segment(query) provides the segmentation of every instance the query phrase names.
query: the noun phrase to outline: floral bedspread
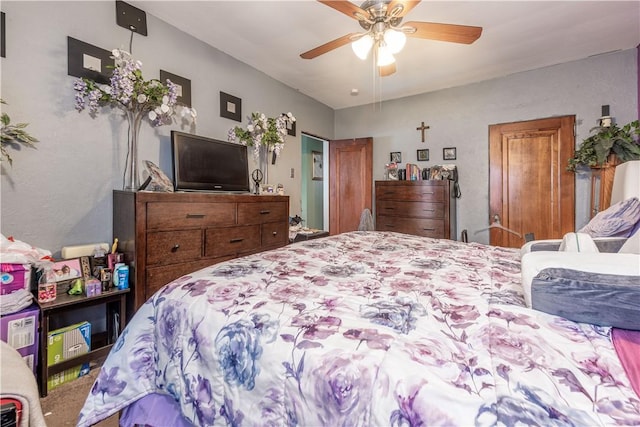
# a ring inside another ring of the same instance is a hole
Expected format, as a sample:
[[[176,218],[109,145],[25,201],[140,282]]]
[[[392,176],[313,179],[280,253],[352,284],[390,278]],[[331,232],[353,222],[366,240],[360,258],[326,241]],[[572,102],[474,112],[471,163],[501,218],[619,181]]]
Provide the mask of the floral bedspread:
[[[289,245],[283,248],[214,265],[167,284],[136,313],[107,358],[80,414],[79,426],[87,426],[105,418],[149,393],[166,393],[178,401],[184,416],[195,425],[294,426],[409,426],[448,425],[467,426],[522,425],[567,426],[640,425],[640,403],[620,365],[610,339],[610,329],[572,322],[525,308],[521,291],[519,251],[503,248],[383,232],[354,232]]]

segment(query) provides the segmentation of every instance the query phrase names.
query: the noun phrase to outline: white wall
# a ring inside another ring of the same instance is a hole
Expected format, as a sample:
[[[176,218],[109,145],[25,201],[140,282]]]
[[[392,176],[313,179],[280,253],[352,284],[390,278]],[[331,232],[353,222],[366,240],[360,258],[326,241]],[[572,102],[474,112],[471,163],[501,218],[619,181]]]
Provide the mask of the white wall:
[[[610,105],[611,114],[620,125],[637,119],[638,106],[637,91],[638,67],[636,58],[637,50],[631,50],[612,53],[469,85],[366,106],[337,110],[335,134],[336,139],[372,136],[374,140],[374,179],[383,179],[383,165],[389,162],[389,152],[401,150],[403,163],[410,162],[426,167],[436,164],[453,163],[458,166],[462,196],[458,201],[458,230],[468,229],[470,241],[488,243],[489,232],[473,233],[489,225],[488,177],[488,125],[566,115],[575,115],[577,124],[576,147],[587,136],[601,114],[601,105]],[[578,176],[576,186],[576,228],[583,226],[589,219],[590,186],[586,176]],[[457,147],[457,161],[443,161],[442,152],[443,147]],[[417,162],[416,149],[429,148],[430,162]],[[423,120],[429,127],[425,143],[421,143],[420,131],[415,130]]]
[[[15,122],[29,122],[28,131],[40,140],[37,150],[24,149],[12,152],[13,167],[2,161],[1,192],[1,230],[3,234],[58,253],[62,246],[112,240],[112,190],[121,188],[125,154],[127,123],[118,109],[104,108],[95,120],[86,111],[78,113],[74,108],[73,76],[67,76],[67,35],[107,50],[115,48],[129,49],[130,31],[115,24],[115,1],[45,2],[2,2],[2,9],[6,14],[7,56],[1,60],[1,97],[10,104],[2,107]],[[291,110],[297,118],[297,137],[289,137],[276,166],[270,166],[269,172],[272,183],[282,183],[290,197],[291,213],[300,212],[300,131],[333,138],[334,114],[332,109],[314,100],[147,14],[148,37],[134,35],[132,52],[135,58],[142,60],[144,79],[159,78],[160,68],[191,80],[193,105],[199,112],[197,124],[191,128],[182,130],[209,137],[226,140],[228,130],[239,123],[219,116],[219,90],[242,98],[243,126],[249,113],[258,110],[272,117]],[[180,129],[177,125],[155,128],[143,123],[139,153],[140,160],[150,159],[171,177],[170,129]],[[296,168],[296,179],[289,178],[290,167]]]

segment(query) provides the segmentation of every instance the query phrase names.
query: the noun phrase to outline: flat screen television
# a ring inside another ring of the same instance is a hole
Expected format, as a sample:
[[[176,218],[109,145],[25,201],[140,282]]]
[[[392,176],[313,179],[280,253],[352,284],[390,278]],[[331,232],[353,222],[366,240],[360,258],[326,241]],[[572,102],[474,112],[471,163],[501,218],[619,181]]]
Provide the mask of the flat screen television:
[[[171,135],[173,174],[173,183],[176,191],[200,191],[245,193],[250,191],[248,166],[247,147],[243,145],[172,130]]]

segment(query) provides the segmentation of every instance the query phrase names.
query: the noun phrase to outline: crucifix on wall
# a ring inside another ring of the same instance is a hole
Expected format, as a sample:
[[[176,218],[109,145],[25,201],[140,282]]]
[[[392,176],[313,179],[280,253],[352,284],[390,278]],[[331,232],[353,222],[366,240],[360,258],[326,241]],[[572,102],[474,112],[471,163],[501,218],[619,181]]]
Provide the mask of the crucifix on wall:
[[[421,122],[421,126],[417,127],[416,130],[421,131],[422,142],[424,143],[425,141],[425,130],[429,129],[430,127],[425,125],[424,122]]]

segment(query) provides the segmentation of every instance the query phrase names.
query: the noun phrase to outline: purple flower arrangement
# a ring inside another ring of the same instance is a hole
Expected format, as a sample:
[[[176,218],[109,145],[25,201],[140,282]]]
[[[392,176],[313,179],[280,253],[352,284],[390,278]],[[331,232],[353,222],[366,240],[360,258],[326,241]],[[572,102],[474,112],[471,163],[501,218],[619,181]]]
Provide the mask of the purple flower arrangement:
[[[128,118],[140,120],[146,117],[154,127],[172,123],[172,118],[178,107],[182,107],[181,117],[194,120],[197,114],[195,109],[177,105],[177,86],[169,80],[163,83],[156,79],[145,81],[142,75],[142,62],[134,60],[130,53],[119,49],[113,49],[112,54],[115,61],[115,65],[109,85],[102,85],[85,78],[78,79],[74,84],[76,108],[79,112],[88,107],[91,116],[96,117],[99,107],[107,105],[118,107],[126,110]]]
[[[248,117],[248,124],[246,129],[237,126],[229,130],[228,139],[231,142],[237,142],[254,148],[254,157],[257,159],[260,153],[261,147],[265,147],[270,151],[274,151],[277,157],[284,146],[287,134],[288,125],[294,123],[296,119],[291,112],[279,116],[275,118],[267,118],[264,113],[254,112]]]

